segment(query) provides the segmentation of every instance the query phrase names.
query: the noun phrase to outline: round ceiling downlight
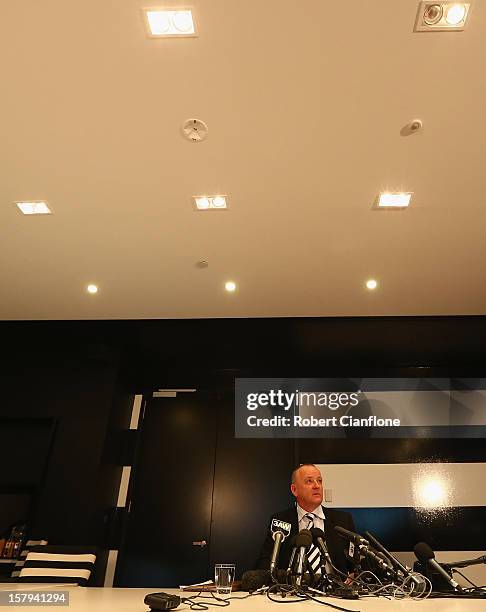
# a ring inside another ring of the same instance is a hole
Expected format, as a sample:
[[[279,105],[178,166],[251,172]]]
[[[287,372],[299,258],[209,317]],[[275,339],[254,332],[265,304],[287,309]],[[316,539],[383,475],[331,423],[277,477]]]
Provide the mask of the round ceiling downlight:
[[[460,24],[464,21],[466,14],[466,6],[463,4],[454,4],[447,9],[446,14],[446,20],[448,24],[452,26],[456,26]]]
[[[177,30],[184,33],[193,31],[193,23],[191,14],[187,11],[178,11],[173,16],[172,21],[174,25]]]
[[[438,23],[441,19],[443,15],[443,7],[438,4],[433,4],[426,7],[423,18],[425,23],[428,25],[434,25]]]
[[[171,26],[170,21],[168,15],[161,12],[152,11],[148,11],[147,16],[152,34],[157,36],[165,34],[169,32]]]

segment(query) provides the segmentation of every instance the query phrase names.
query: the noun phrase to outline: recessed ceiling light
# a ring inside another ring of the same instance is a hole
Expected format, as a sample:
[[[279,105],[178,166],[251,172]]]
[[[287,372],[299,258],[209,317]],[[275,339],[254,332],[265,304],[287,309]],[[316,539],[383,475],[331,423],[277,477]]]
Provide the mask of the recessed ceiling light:
[[[226,201],[225,197],[221,196],[217,196],[212,199],[212,201],[213,207],[218,208],[226,208]]]
[[[423,1],[419,4],[415,26],[415,31],[460,31],[464,29],[472,4],[472,0],[468,2],[434,1]]]
[[[378,285],[377,281],[374,279],[370,279],[366,281],[366,285],[367,289],[372,290],[376,289]]]
[[[96,285],[92,284],[91,284],[87,286],[87,292],[91,294],[95,294],[98,292],[98,288]]]
[[[423,19],[424,17],[424,22],[428,25],[433,25],[439,22],[443,15],[443,7],[439,4],[431,4],[425,9]]]
[[[178,37],[197,36],[192,10],[186,9],[162,10],[144,9],[144,12],[149,34],[152,37]]]
[[[195,203],[198,210],[205,210],[210,208],[210,199],[206,197],[195,197]]]
[[[220,210],[228,208],[227,201],[227,196],[218,195],[216,196],[194,196],[194,200],[197,211],[198,210],[218,209]]]
[[[456,26],[463,22],[466,16],[467,12],[466,6],[463,4],[453,4],[446,9],[446,14],[445,18],[447,23],[452,26]]]
[[[27,201],[25,202],[16,202],[17,206],[23,214],[28,215],[47,214],[51,214],[52,212],[45,201]]]
[[[378,202],[378,208],[405,208],[409,206],[411,201],[412,193],[410,192],[384,192],[379,195]]]
[[[172,17],[172,22],[178,32],[187,33],[194,33],[194,25],[192,17],[192,14],[190,10],[184,11],[176,11]]]
[[[225,283],[225,287],[226,291],[230,292],[234,292],[236,289],[236,283],[232,281],[228,281]]]

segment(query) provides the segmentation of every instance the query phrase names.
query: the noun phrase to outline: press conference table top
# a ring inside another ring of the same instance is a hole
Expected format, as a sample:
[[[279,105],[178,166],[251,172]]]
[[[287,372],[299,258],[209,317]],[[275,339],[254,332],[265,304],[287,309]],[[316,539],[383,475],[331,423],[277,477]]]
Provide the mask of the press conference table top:
[[[4,582],[0,587],[0,597],[3,591],[14,591],[23,593],[37,589],[41,591],[69,591],[69,607],[41,605],[40,608],[55,608],[59,611],[79,612],[83,611],[98,612],[114,611],[119,612],[145,612],[149,609],[143,602],[145,594],[162,591],[177,595],[190,596],[194,593],[183,593],[178,589],[169,589],[161,587],[157,589],[127,588],[88,588],[59,585],[9,584]],[[439,612],[483,612],[486,608],[486,600],[455,599],[429,599],[422,601],[414,601],[408,600],[394,601],[381,598],[367,598],[356,601],[333,598],[325,598],[321,600],[355,611],[372,612],[390,611]],[[248,611],[253,612],[267,611],[278,608],[279,604],[271,601],[265,596],[258,595],[245,599],[232,599],[230,606],[236,612]],[[322,606],[312,601],[295,603],[283,609],[289,612],[309,611],[311,607],[333,612],[333,608]],[[186,604],[181,604],[176,611],[187,611],[190,607]],[[32,605],[26,606],[15,604],[16,608],[28,608],[32,611]],[[240,597],[246,593],[236,592],[233,597]],[[214,612],[217,608],[211,607],[210,611]],[[9,606],[1,607],[6,610]],[[205,602],[211,603],[206,598]]]

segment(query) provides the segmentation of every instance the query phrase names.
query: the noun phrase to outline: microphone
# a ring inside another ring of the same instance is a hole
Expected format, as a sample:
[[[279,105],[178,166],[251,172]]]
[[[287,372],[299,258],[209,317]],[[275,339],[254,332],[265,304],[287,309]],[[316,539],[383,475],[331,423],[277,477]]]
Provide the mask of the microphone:
[[[342,537],[359,545],[369,546],[369,542],[360,535],[354,532],[348,530],[339,526],[334,526],[335,529]]]
[[[273,575],[277,566],[278,555],[279,555],[281,545],[285,538],[289,536],[291,529],[291,524],[277,519],[273,519],[271,523],[271,531],[274,544],[270,564],[270,571],[272,575]]]
[[[446,564],[451,568],[463,568],[468,567],[473,565],[482,564],[486,563],[486,555],[473,559],[472,559]]]
[[[393,565],[388,558],[384,553],[370,547],[365,552],[368,556],[375,555],[374,559],[378,562],[380,567],[387,572],[387,574],[393,577],[397,577],[398,573],[395,569]]]
[[[318,547],[320,552],[321,562],[321,574],[325,573],[326,560],[332,567],[332,562],[330,556],[325,539],[325,533],[320,529],[315,527],[310,530],[313,540]]]
[[[406,577],[410,577],[413,582],[418,586],[423,587],[423,581],[413,574],[409,568],[405,566],[376,539],[369,531],[365,531],[365,534],[368,539],[380,552],[384,554],[394,567]]]
[[[292,569],[297,551],[297,549],[295,545],[295,541],[297,536],[295,536],[291,539],[292,549],[291,555],[290,557],[288,566],[286,571],[286,575],[288,578],[291,574]]]
[[[424,542],[421,542],[415,545],[414,550],[415,555],[420,562],[426,563],[438,573],[455,591],[462,591],[462,589],[459,585],[443,568],[435,559],[435,554],[429,545]]]
[[[296,584],[300,587],[302,583],[302,579],[304,572],[304,566],[306,551],[312,543],[312,536],[310,531],[306,529],[302,529],[296,537],[295,542],[295,546],[298,550],[297,557]]]
[[[360,535],[356,533],[343,528],[339,526],[335,526],[335,530],[344,538],[350,541],[358,547],[360,553],[362,553],[366,556],[371,559],[383,570],[389,574],[396,577],[396,572],[391,564],[382,558],[379,553],[371,548],[368,541]]]

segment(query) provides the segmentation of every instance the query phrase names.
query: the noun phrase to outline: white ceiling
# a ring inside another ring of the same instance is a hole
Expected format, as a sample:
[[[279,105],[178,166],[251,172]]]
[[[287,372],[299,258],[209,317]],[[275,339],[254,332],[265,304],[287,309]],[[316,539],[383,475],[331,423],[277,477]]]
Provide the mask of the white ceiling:
[[[486,6],[477,0],[466,31],[450,33],[413,33],[418,0],[306,0],[194,0],[200,36],[186,39],[149,39],[140,8],[164,5],[154,0],[0,0],[0,247],[0,319],[180,318],[286,316],[485,314],[486,308],[485,256],[486,41]],[[383,189],[414,191],[410,210],[386,212],[371,209],[377,193]],[[222,193],[229,195],[231,210],[199,213],[192,210],[192,195]],[[209,124],[208,139],[199,145],[182,139],[181,124],[193,116]],[[55,211],[51,216],[23,217],[12,202],[26,199],[46,199]],[[414,118],[423,119],[423,132],[403,137],[400,130]],[[377,292],[366,291],[363,282],[372,276],[381,283]],[[222,287],[229,278],[239,283],[237,294],[227,294]],[[90,281],[100,285],[100,294],[91,297],[84,290]],[[196,261],[208,260],[208,269],[197,269]],[[171,0],[168,7],[189,5]]]

